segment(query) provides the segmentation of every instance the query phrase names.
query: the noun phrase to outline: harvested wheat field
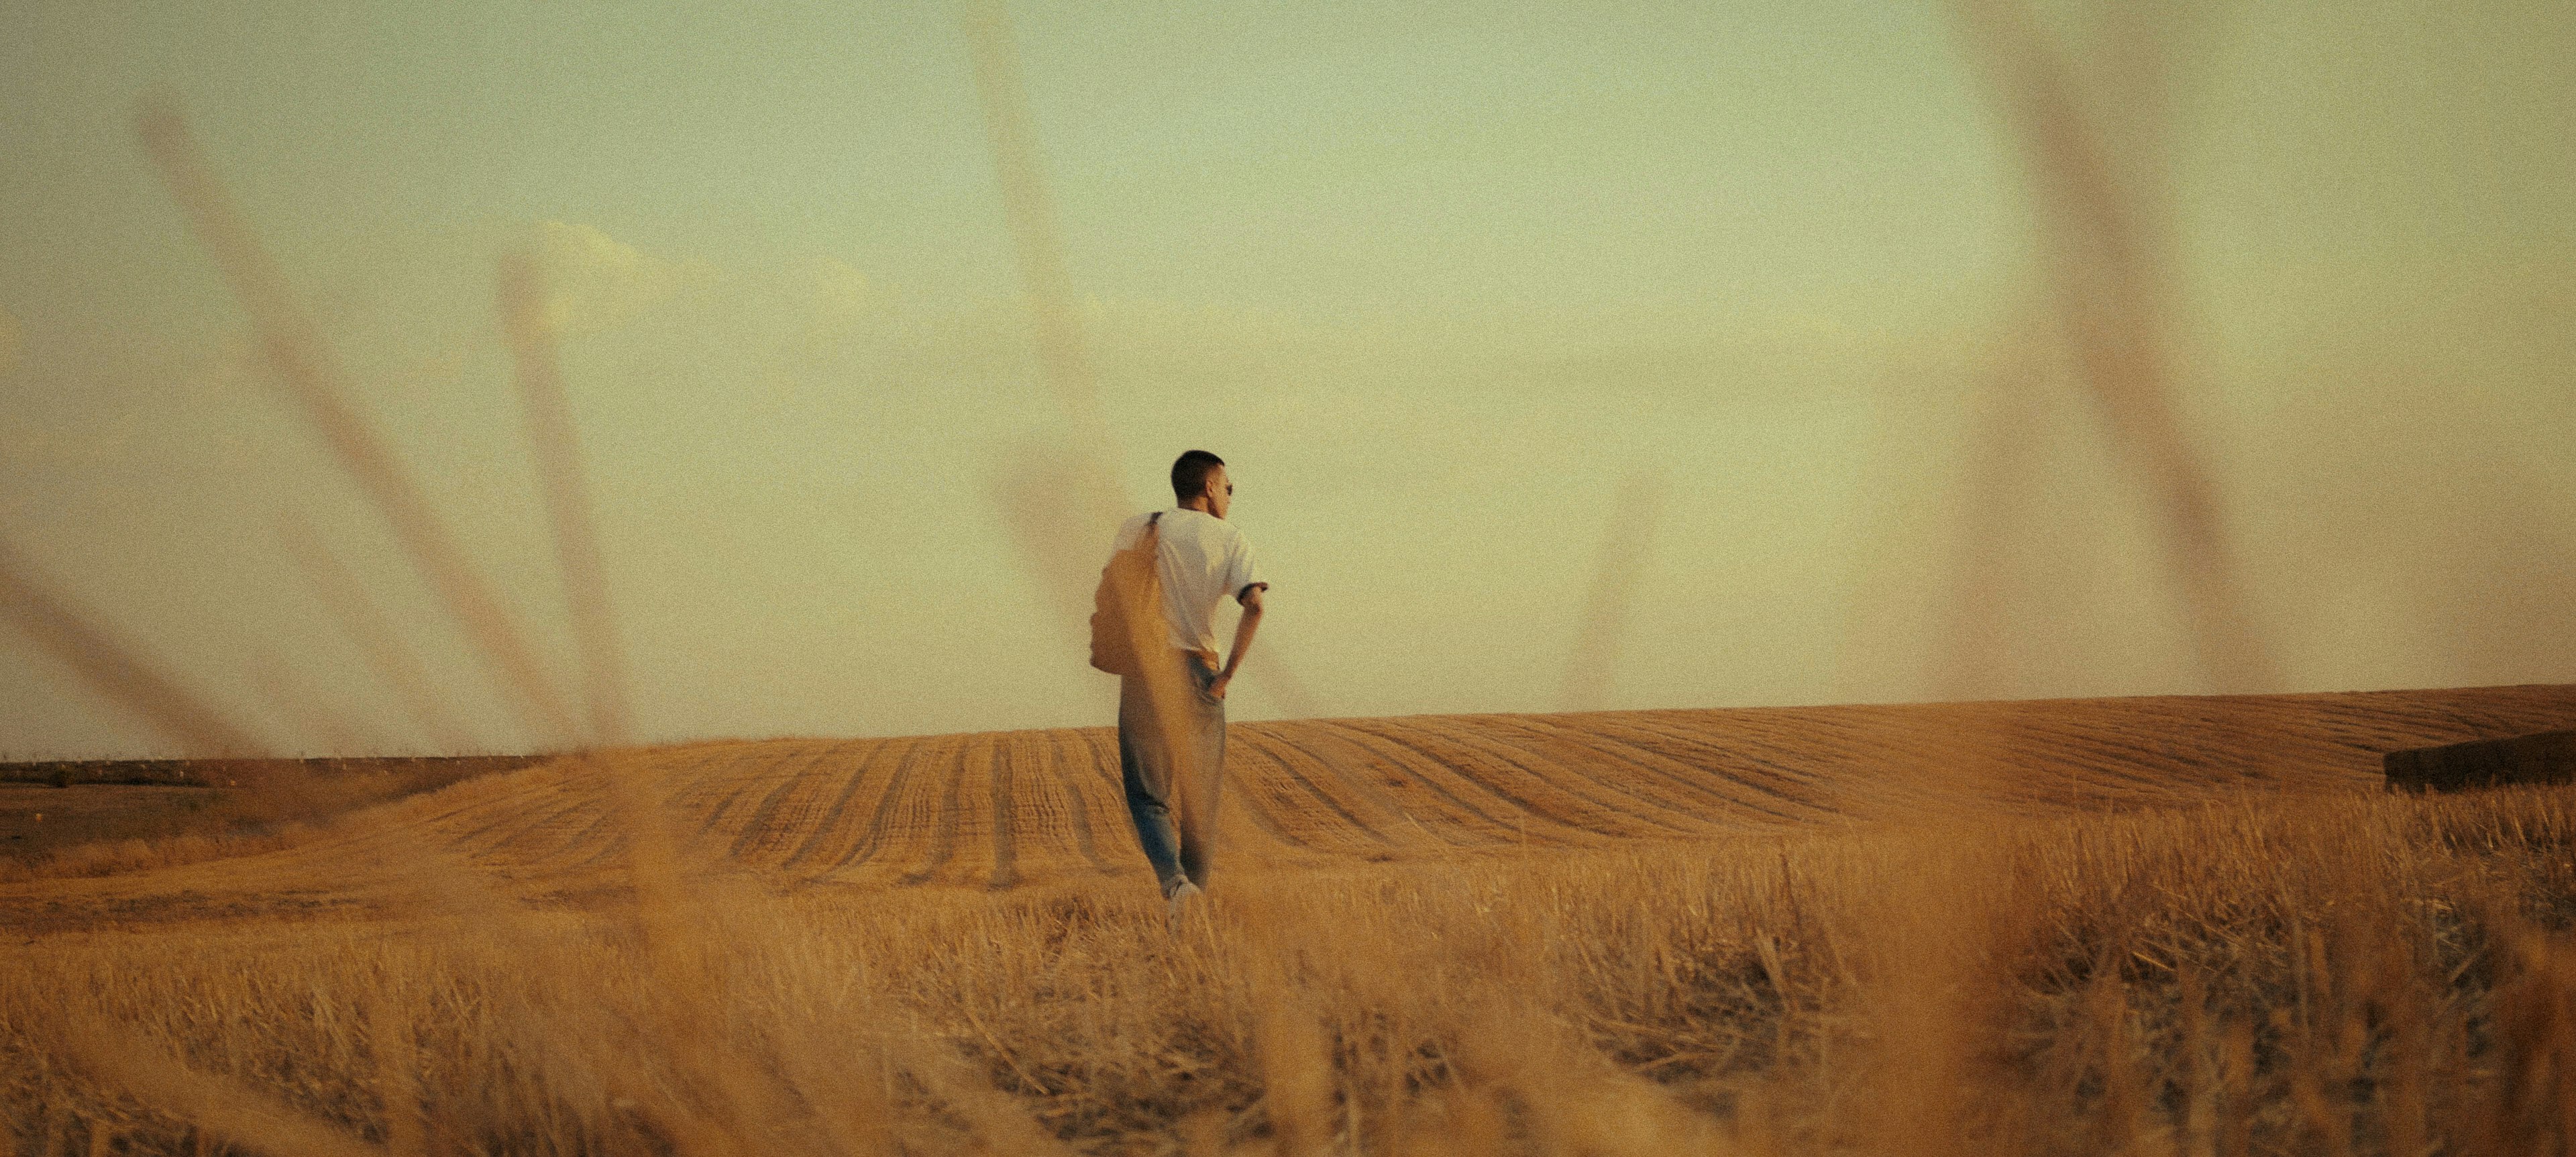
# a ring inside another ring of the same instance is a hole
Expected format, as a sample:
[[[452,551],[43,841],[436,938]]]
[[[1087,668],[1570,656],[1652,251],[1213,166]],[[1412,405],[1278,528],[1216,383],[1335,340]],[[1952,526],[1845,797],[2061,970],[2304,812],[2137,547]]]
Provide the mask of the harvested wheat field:
[[[1235,727],[1219,874],[1204,908],[1172,923],[1144,873],[1116,786],[1114,738],[1098,728],[875,740],[703,744],[563,758],[354,814],[250,853],[0,886],[10,929],[0,1065],[17,1152],[1257,1152],[2565,1152],[2576,1102],[2576,954],[2559,939],[2576,904],[2576,796],[2557,788],[2423,798],[2379,791],[2380,752],[2576,722],[2576,686],[2452,691],[1301,721]]]
[[[0,906],[0,1131],[11,1154],[888,1155],[2576,1155],[2576,785],[2389,793],[2385,752],[2576,728],[2576,493],[2570,407],[2570,23],[2525,11],[2155,5],[1025,5],[784,5],[20,5],[5,14],[0,349],[0,716]],[[1204,893],[1161,899],[1128,818],[1111,729],[984,730],[1093,716],[1107,688],[1072,662],[1088,614],[1095,663],[1217,647],[1275,721],[1233,726]],[[2395,683],[2498,684],[2446,690],[2034,700],[2101,689],[2247,691]],[[1830,698],[2014,701],[1720,710],[1578,709]],[[1323,718],[1372,711],[1553,703],[1567,713]],[[1285,615],[1243,667],[1275,577]]]

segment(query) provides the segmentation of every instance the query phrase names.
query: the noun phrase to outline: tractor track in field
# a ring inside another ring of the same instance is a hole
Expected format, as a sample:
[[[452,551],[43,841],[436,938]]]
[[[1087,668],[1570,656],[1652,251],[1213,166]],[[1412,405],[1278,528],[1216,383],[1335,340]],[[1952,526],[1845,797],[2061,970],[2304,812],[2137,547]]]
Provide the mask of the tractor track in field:
[[[1596,834],[1581,826],[1545,812],[1525,798],[1504,787],[1476,779],[1444,764],[1421,750],[1396,738],[1361,728],[1348,721],[1328,721],[1347,736],[1354,746],[1376,752],[1393,767],[1405,773],[1487,829],[1489,842],[1527,842],[1528,820],[1533,819],[1573,837],[1579,842],[1587,842]],[[1402,756],[1390,755],[1376,744],[1417,757],[1425,767],[1437,769],[1500,802],[1521,818],[1508,821],[1477,806],[1424,770],[1408,764]]]
[[[784,840],[791,829],[783,829],[774,823],[781,807],[801,789],[812,790],[814,786],[813,771],[871,741],[850,741],[825,748],[815,753],[796,771],[791,773],[766,795],[732,842],[729,855],[737,859],[744,859],[754,852],[766,849]],[[858,765],[864,763],[864,747],[853,768],[854,776]]]
[[[1218,858],[1223,870],[1284,871],[1344,862],[1442,860],[1509,846],[1586,848],[1634,840],[1718,840],[1857,819],[1900,819],[1930,804],[2028,814],[2174,806],[2242,791],[2375,791],[2383,751],[2576,727],[2576,685],[2239,697],[2189,697],[1246,722],[1231,729]],[[403,841],[421,839],[537,903],[563,903],[616,890],[594,871],[629,847],[621,783],[660,805],[692,871],[719,868],[781,886],[1134,887],[1143,867],[1128,820],[1112,730],[1087,728],[856,740],[775,740],[624,749],[538,763],[356,813],[288,847],[94,877],[33,878],[0,884],[0,912],[201,912],[290,910],[275,895],[322,912],[375,911],[405,895]]]
[[[1106,874],[1116,872],[1114,866],[1101,854],[1093,827],[1089,804],[1082,789],[1083,771],[1077,771],[1067,752],[1068,745],[1078,744],[1083,754],[1082,767],[1096,773],[1096,750],[1087,738],[1079,732],[1071,732],[1060,736],[1048,745],[1049,759],[1057,787],[1065,798],[1078,853],[1097,871]]]
[[[1558,720],[1533,716],[1506,719],[1501,725],[1540,744],[1566,746],[1631,769],[1639,774],[1668,785],[1675,792],[1695,797],[1702,806],[1731,810],[1753,809],[1782,822],[1795,822],[1801,817],[1749,802],[1745,797],[1726,795],[1707,782],[1715,779],[1697,766],[1632,744],[1607,733],[1576,731]]]
[[[1248,732],[1239,736],[1229,736],[1229,765],[1233,764],[1233,749],[1238,748],[1253,752],[1279,770],[1281,777],[1301,789],[1311,798],[1339,817],[1348,828],[1381,845],[1391,845],[1392,841],[1375,825],[1361,818],[1340,802],[1321,790],[1306,774],[1292,763],[1261,744],[1261,733]],[[1301,846],[1313,846],[1309,841],[1299,838],[1295,841]]]
[[[1452,745],[1461,749],[1482,749],[1487,757],[1513,768],[1529,779],[1602,812],[1623,817],[1643,827],[1662,829],[1667,835],[1689,838],[1707,834],[1707,824],[1679,824],[1612,801],[1561,767],[1496,738],[1477,734],[1477,728],[1452,724],[1453,735],[1408,720],[1388,720],[1388,730],[1402,728],[1429,741]],[[1641,806],[1670,814],[1679,814],[1667,804],[1606,781],[1596,781]],[[1644,833],[1615,832],[1594,825],[1593,830],[1616,835]],[[1416,748],[1429,756],[1435,753],[1417,744]]]
[[[928,847],[915,868],[898,878],[898,883],[909,886],[928,882],[954,857],[965,781],[976,756],[980,752],[988,762],[987,776],[992,753],[988,744],[973,743],[966,737],[960,737],[955,758],[949,765],[945,786],[931,812]]]
[[[994,890],[1004,890],[1019,883],[1017,834],[1013,816],[1015,800],[1013,789],[1017,768],[1017,744],[1005,740],[993,743],[988,791],[991,816],[991,870],[987,877],[987,888]]]
[[[962,736],[928,737],[912,748],[890,778],[867,824],[856,842],[826,869],[825,874],[834,874],[871,864],[888,846],[922,828],[936,827],[936,815],[930,816],[927,824],[906,824],[900,819],[908,812],[917,818],[937,805],[922,806],[914,790],[916,777],[935,756],[943,759],[954,758],[962,748]],[[954,781],[954,770],[947,778]]]
[[[1293,738],[1284,726],[1257,734],[1255,742],[1274,742],[1311,760],[1356,797],[1369,801],[1372,810],[1402,822],[1432,841],[1453,846],[1464,846],[1469,842],[1452,835],[1445,824],[1437,828],[1426,825],[1376,785],[1369,784],[1339,761],[1324,755],[1309,744]],[[1293,761],[1274,752],[1265,752],[1310,792],[1337,814],[1344,816],[1354,827],[1383,846],[1395,846],[1397,841],[1387,834],[1388,826],[1356,818],[1352,810],[1322,790],[1315,779],[1297,767]],[[1318,737],[1343,742],[1330,736]]]
[[[879,786],[877,812],[872,822],[878,831],[884,822],[883,808],[908,774],[910,762],[926,741],[918,738],[885,740],[855,767],[831,806],[821,815],[796,848],[779,866],[781,870],[799,869],[813,856],[839,828],[843,816],[867,782],[871,772],[880,767],[888,768],[887,781]]]

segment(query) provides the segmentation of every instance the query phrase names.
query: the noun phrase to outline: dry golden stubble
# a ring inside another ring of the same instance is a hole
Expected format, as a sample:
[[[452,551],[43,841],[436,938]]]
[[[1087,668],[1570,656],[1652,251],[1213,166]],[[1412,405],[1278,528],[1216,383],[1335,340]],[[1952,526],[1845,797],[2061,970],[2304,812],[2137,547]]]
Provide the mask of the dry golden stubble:
[[[1345,1100],[1345,1103],[1355,1103],[1355,1100]]]
[[[241,1095],[235,1079],[205,1074],[152,1044],[147,1021],[113,1019],[103,1011],[77,1010],[58,1037],[67,1053],[86,1062],[95,1076],[148,1106],[249,1146],[295,1146],[334,1135],[338,1127],[252,1093]],[[369,834],[381,848],[388,880],[432,901],[434,908],[490,939],[466,941],[464,952],[487,972],[579,977],[594,963],[592,946],[538,921],[514,901],[490,889],[473,866],[398,824],[376,826]],[[366,1002],[366,1030],[380,1052],[375,1084],[386,1096],[389,1136],[403,1135],[417,1116],[404,1108],[402,1095],[417,1068],[403,1059],[398,1044],[410,1030],[382,988],[360,997]],[[676,1137],[721,1135],[693,1125],[694,1115],[664,1099],[646,1107],[663,1115],[665,1131]],[[587,1002],[559,998],[518,1005],[539,1022]],[[672,1036],[648,1037],[612,1054],[629,1058],[669,1047]],[[626,1087],[650,1091],[660,1080],[628,1079]],[[732,1151],[699,1144],[689,1151]],[[661,1006],[648,999],[645,1010]]]
[[[384,1150],[392,1157],[425,1157],[429,1150],[429,1123],[420,1085],[421,1061],[412,1025],[400,1014],[390,982],[367,993],[365,1004],[366,1037],[377,1064],[377,1095],[385,1113]]]
[[[2102,1085],[2121,1033],[2147,1087],[2172,1078],[2184,1055],[2165,962],[2197,963],[2211,980],[2209,1137],[2242,1127],[2267,1148],[2310,1126],[2295,1099],[2302,1078],[2337,1111],[2355,1076],[2392,1073],[2385,1039],[2356,1051],[2337,1043],[2400,989],[2360,965],[2375,936],[2420,937],[2405,920],[2293,931],[2285,913],[2415,912],[2459,883],[2441,871],[2373,876],[2361,858],[2403,848],[2411,859],[2463,836],[2474,857],[2545,855],[2554,804],[2539,796],[2472,807],[2405,799],[2276,798],[2258,806],[2015,823],[1997,841],[2006,880],[1993,901],[2035,928],[2027,946],[1974,964],[2017,1014],[1998,1022],[1959,1013],[1962,994],[1927,985],[1938,1023],[1966,1023],[1965,1041],[1896,1036],[1876,1015],[1882,963],[1912,961],[1917,932],[1883,927],[1913,892],[1889,885],[1943,864],[1944,844],[1860,833],[1792,838],[1771,847],[1667,846],[1527,863],[1498,860],[1250,878],[1213,900],[1214,936],[1171,936],[1151,903],[1108,904],[1066,893],[884,892],[834,903],[723,901],[726,980],[692,995],[719,1003],[746,1056],[768,1056],[791,1028],[820,1033],[827,1056],[868,1052],[846,1015],[886,1028],[900,1048],[957,1049],[959,1080],[998,1090],[1003,1106],[1085,1144],[1145,1140],[1178,1119],[1225,1145],[1263,1141],[1259,1052],[1157,1037],[1159,1025],[1259,1028],[1264,1011],[1296,1004],[1319,1026],[1330,1069],[1299,1077],[1327,1091],[1326,1127],[1375,1151],[1439,1151],[1421,1132],[1490,1116],[1510,1145],[1537,1153],[1541,1119],[1554,1137],[1589,1137],[1587,1098],[1620,1103],[1583,1073],[1641,1073],[1633,1052],[1608,1048],[1611,1018],[1671,1018],[1667,1032],[1686,1034],[1690,1005],[1625,994],[1641,982],[1679,994],[1656,949],[1777,973],[1804,995],[1797,1034],[1828,1037],[1747,1069],[1654,1084],[1721,1138],[1747,1148],[1875,1147],[1882,1051],[1992,1078],[1953,1087],[1950,1104],[1977,1107],[1952,1129],[1998,1153],[2093,1150],[2102,1137],[2186,1130],[2185,1103],[2153,1094],[2120,1126]],[[664,999],[634,938],[590,921],[614,950],[547,973],[619,974],[614,985],[561,975],[498,1023],[527,1025],[514,1066],[547,1076],[529,1104],[592,1104],[568,1075],[582,1056],[638,1057],[616,1084],[667,1138],[683,1128],[672,1101],[712,1129],[717,1117],[660,1059],[644,1001]],[[1168,1083],[1130,1089],[1126,1111],[1089,1100],[1126,1051],[1177,1047],[1250,1083],[1214,1101],[1170,1097]],[[923,1150],[971,1147],[980,1124],[897,1065],[893,1132]],[[2427,1052],[2428,1104],[2462,1103],[2484,1067],[2444,1059],[2460,1038],[2430,1010],[2445,1045]],[[1504,1083],[1470,1079],[1458,1060],[1479,1039],[1528,1065]],[[1745,930],[1783,934],[1767,969],[1748,934],[1698,931],[1741,910]],[[819,1123],[793,1113],[769,1151],[819,1147]],[[307,983],[291,973],[244,1005],[277,1008]],[[2490,1097],[2432,1122],[2430,1135],[2455,1139]],[[1508,1018],[1542,1018],[1560,1045],[1515,1037]],[[2387,837],[2432,812],[2457,836]],[[1980,1060],[1974,1048],[2008,1029],[2022,1051]],[[1644,1135],[1623,1110],[1600,1146]],[[2396,1101],[2356,1105],[2363,1137]],[[1420,1063],[1384,1098],[1390,1056]],[[1954,919],[1953,939],[2011,941]],[[475,970],[526,971],[498,950]],[[972,988],[971,1021],[943,994]],[[2259,1044],[2265,1070],[2233,1067]],[[1037,1097],[1015,1068],[1050,1090]]]
[[[1572,1028],[1553,1017],[1506,1005],[1468,1020],[1455,1060],[1465,1090],[1484,1092],[1519,1110],[1539,1151],[1643,1155],[1716,1151],[1725,1136],[1718,1122],[1681,1104],[1669,1091],[1608,1061]]]
[[[1181,960],[1194,964],[1192,981],[1219,981],[1231,1007],[1245,1016],[1250,1074],[1260,1091],[1258,1102],[1237,1113],[1221,1133],[1242,1133],[1256,1110],[1282,1157],[1327,1153],[1346,1145],[1355,1149],[1358,1138],[1346,1137],[1337,1103],[1337,1064],[1327,1037],[1324,1003],[1336,995],[1329,973],[1355,963],[1349,955],[1374,949],[1360,928],[1342,929],[1343,936],[1320,944],[1299,935],[1314,931],[1302,918],[1308,911],[1294,898],[1264,889],[1247,894],[1229,894],[1222,912],[1206,901],[1192,925],[1175,930]],[[1388,963],[1382,950],[1374,954],[1378,963]]]
[[[377,506],[524,712],[531,734],[556,743],[583,730],[541,673],[521,631],[400,466],[390,446],[347,404],[344,374],[319,334],[296,307],[282,277],[203,159],[175,109],[156,105],[138,116],[138,130],[174,195],[251,315],[277,379],[335,455],[335,459]],[[504,266],[501,308],[518,369],[593,696],[592,726],[602,735],[621,736],[626,723],[613,636],[550,338],[534,321],[534,277],[522,266]],[[691,1096],[637,1102],[674,1138],[695,1152],[735,1152],[735,1139],[758,1135],[751,1123],[773,1117],[781,1090],[721,1044],[696,1003],[675,997],[646,1003],[656,1045],[672,1050],[699,1091]],[[668,993],[697,991],[712,978],[704,953],[691,952],[692,910],[665,825],[664,808],[623,775],[598,775],[607,787],[607,805],[629,835],[629,873],[652,980]],[[486,915],[512,910],[471,892],[472,872],[407,872],[433,896]],[[437,850],[415,843],[409,865],[449,867]],[[173,715],[180,725],[204,731],[206,719]],[[155,695],[148,701],[170,715],[169,695]],[[127,678],[148,693],[161,685]]]
[[[376,1157],[385,1151],[341,1129],[308,1116],[241,1082],[196,1069],[131,1027],[113,1023],[75,996],[57,1004],[39,1028],[58,1052],[104,1082],[139,1099],[155,1111],[177,1117],[203,1132],[249,1149],[314,1154],[323,1157]],[[91,1128],[92,1151],[104,1151],[102,1131]]]
[[[676,1121],[675,1126],[699,1135],[694,1146],[717,1151],[764,1136],[764,1123],[782,1119],[814,1094],[794,1076],[812,1065],[782,1067],[746,1052],[741,1041],[709,1017],[716,1004],[692,996],[727,992],[734,978],[716,946],[726,943],[721,908],[706,886],[715,861],[686,852],[672,830],[672,802],[648,784],[583,754],[593,778],[605,787],[601,804],[628,840],[627,873],[633,890],[634,914],[655,983],[667,997],[650,1005],[660,1045],[676,1049],[707,1091],[699,1096],[710,1119]],[[593,737],[604,743],[624,743],[631,726],[623,680],[623,666],[580,455],[552,329],[544,319],[545,290],[536,263],[523,254],[510,254],[499,263],[497,302],[526,416],[531,451],[539,470],[561,574],[583,663]],[[836,1115],[839,1136],[859,1127]]]
[[[696,1131],[703,1128],[703,1121],[695,1126],[688,1126],[688,1130],[693,1136],[693,1143],[689,1147],[706,1147],[706,1149],[715,1149],[722,1143],[717,1139],[711,1139],[711,1136],[697,1136]],[[1559,1133],[1555,1136],[1579,1136],[1579,1131],[1575,1131],[1569,1126],[1555,1126]],[[1463,1121],[1470,1121],[1477,1116],[1473,1111],[1461,1111],[1457,1116]],[[1489,1105],[1489,1100],[1471,1100],[1472,1105]],[[967,1075],[960,1080],[980,1080],[976,1075]],[[665,925],[665,928],[680,928],[680,925]],[[648,891],[643,886],[639,886],[639,893]],[[1486,1113],[1486,1118],[1492,1118],[1492,1113]],[[670,938],[670,933],[665,933],[665,938]],[[680,1131],[680,1126],[675,1126],[675,1131]],[[1531,1052],[1539,1049],[1530,1049]],[[666,867],[661,871],[667,871]],[[652,907],[651,903],[646,907]]]
[[[160,731],[190,749],[229,754],[241,760],[252,794],[283,815],[302,814],[314,787],[295,765],[253,758],[260,746],[147,662],[53,596],[19,576],[14,567],[0,566],[0,588],[20,626],[109,700],[133,710]],[[100,1077],[196,1122],[204,1129],[251,1144],[263,1138],[325,1152],[337,1143],[334,1129],[163,1056],[143,1040],[139,1026],[119,1026],[85,1012],[63,1039]],[[391,873],[452,909],[481,916],[510,913],[512,906],[481,886],[478,873],[416,837],[410,830],[398,827],[379,834],[395,853]]]

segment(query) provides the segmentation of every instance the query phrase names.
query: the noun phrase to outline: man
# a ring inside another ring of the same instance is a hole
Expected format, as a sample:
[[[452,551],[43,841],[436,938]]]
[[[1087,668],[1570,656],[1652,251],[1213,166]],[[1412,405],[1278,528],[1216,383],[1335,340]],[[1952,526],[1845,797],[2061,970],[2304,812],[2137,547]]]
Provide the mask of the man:
[[[1140,842],[1176,915],[1207,879],[1223,766],[1225,735],[1224,699],[1262,620],[1267,583],[1258,579],[1247,539],[1226,520],[1234,489],[1221,458],[1193,449],[1175,460],[1169,476],[1179,507],[1158,516],[1138,515],[1122,526],[1112,549],[1129,549],[1139,542],[1151,518],[1158,532],[1157,564],[1168,640],[1187,685],[1164,696],[1173,719],[1162,719],[1145,677],[1123,676],[1117,727],[1125,793]],[[1243,607],[1230,654],[1219,666],[1214,623],[1219,600],[1230,596]],[[1181,804],[1176,826],[1173,803]]]

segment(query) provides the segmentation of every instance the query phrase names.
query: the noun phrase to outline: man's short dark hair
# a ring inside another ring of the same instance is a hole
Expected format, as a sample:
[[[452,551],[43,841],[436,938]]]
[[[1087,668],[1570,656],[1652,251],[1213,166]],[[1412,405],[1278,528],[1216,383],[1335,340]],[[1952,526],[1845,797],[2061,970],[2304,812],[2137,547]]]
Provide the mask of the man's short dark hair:
[[[1177,458],[1170,470],[1170,481],[1178,503],[1185,505],[1205,492],[1208,476],[1211,470],[1224,465],[1223,460],[1210,452],[1194,449],[1185,452]]]

